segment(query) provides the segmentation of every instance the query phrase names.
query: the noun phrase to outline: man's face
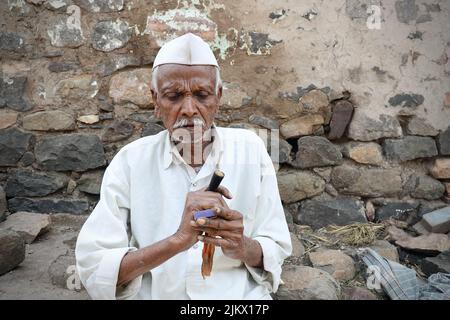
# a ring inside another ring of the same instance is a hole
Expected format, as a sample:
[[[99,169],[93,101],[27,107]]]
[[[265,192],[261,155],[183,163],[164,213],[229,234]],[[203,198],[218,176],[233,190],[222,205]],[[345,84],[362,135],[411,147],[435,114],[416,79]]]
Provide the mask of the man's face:
[[[219,101],[222,93],[222,88],[220,87],[217,96],[215,92],[216,71],[214,66],[194,66],[171,64],[158,66],[157,83],[157,90],[152,90],[153,99],[155,102],[155,115],[160,118],[172,136],[176,133],[177,129],[187,132],[193,137],[194,129],[196,134],[200,132],[202,134],[211,127],[215,116],[218,110]]]

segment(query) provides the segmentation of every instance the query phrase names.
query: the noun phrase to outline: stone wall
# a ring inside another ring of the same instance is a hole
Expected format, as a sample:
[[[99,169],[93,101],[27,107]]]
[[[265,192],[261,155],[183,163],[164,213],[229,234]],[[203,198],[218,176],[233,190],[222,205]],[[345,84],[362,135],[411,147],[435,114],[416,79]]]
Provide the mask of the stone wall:
[[[188,31],[201,35],[213,47],[222,69],[224,92],[217,123],[222,126],[279,129],[282,136],[278,177],[281,194],[289,221],[319,228],[330,223],[344,224],[353,221],[372,221],[406,213],[410,223],[416,222],[423,213],[446,205],[450,196],[450,45],[450,2],[441,0],[414,0],[382,1],[374,0],[303,1],[123,0],[9,0],[0,2],[0,48],[1,60],[0,101],[0,221],[8,214],[20,211],[56,213],[88,214],[96,204],[103,171],[119,148],[140,137],[153,134],[163,129],[152,113],[153,105],[149,89],[152,63],[159,47],[166,41]]]

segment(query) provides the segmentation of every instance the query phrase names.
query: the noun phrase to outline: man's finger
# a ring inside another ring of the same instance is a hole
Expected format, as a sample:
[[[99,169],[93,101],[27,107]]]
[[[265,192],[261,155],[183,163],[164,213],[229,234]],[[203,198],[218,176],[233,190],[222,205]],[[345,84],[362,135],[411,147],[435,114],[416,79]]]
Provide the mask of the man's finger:
[[[223,246],[229,246],[229,244],[227,240],[225,239],[212,237],[206,236],[198,236],[198,240],[203,242],[204,243],[209,244],[213,244],[213,245],[222,247]]]
[[[239,220],[243,218],[242,214],[235,210],[225,207],[217,207],[215,208],[216,216],[219,217],[220,217],[226,220],[231,220],[229,221],[235,220]]]
[[[220,193],[221,194],[225,197],[229,199],[232,199],[232,197],[231,193],[227,188],[223,186],[219,186],[216,190],[216,192]]]

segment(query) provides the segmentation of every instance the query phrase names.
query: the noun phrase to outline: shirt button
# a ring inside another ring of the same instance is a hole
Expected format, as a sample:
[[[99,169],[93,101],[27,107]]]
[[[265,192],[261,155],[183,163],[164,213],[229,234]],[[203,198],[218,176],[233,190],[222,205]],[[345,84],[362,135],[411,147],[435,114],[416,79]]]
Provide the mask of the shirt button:
[[[196,187],[197,185],[197,183],[195,182],[191,184],[193,185],[191,186]]]

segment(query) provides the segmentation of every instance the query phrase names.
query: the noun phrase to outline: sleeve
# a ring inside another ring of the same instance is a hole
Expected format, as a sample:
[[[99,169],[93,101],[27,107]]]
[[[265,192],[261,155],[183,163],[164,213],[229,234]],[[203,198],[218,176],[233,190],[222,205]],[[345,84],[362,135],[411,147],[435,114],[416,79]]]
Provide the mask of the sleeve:
[[[129,186],[126,163],[120,151],[114,158],[106,170],[102,182],[99,202],[83,226],[78,236],[75,253],[77,270],[81,281],[92,299],[130,299],[140,290],[142,276],[131,281],[125,286],[118,287],[117,283],[121,260],[127,252],[137,250],[135,247],[130,247],[127,231],[127,222],[129,214]]]
[[[280,197],[278,187],[275,170],[270,157],[261,141],[259,150],[261,155],[261,187],[257,202],[255,218],[255,225],[251,234],[251,238],[259,242],[262,248],[264,269],[246,266],[254,280],[259,284],[263,285],[271,292],[277,292],[281,279],[281,268],[284,261],[292,252],[292,245],[290,235]]]

